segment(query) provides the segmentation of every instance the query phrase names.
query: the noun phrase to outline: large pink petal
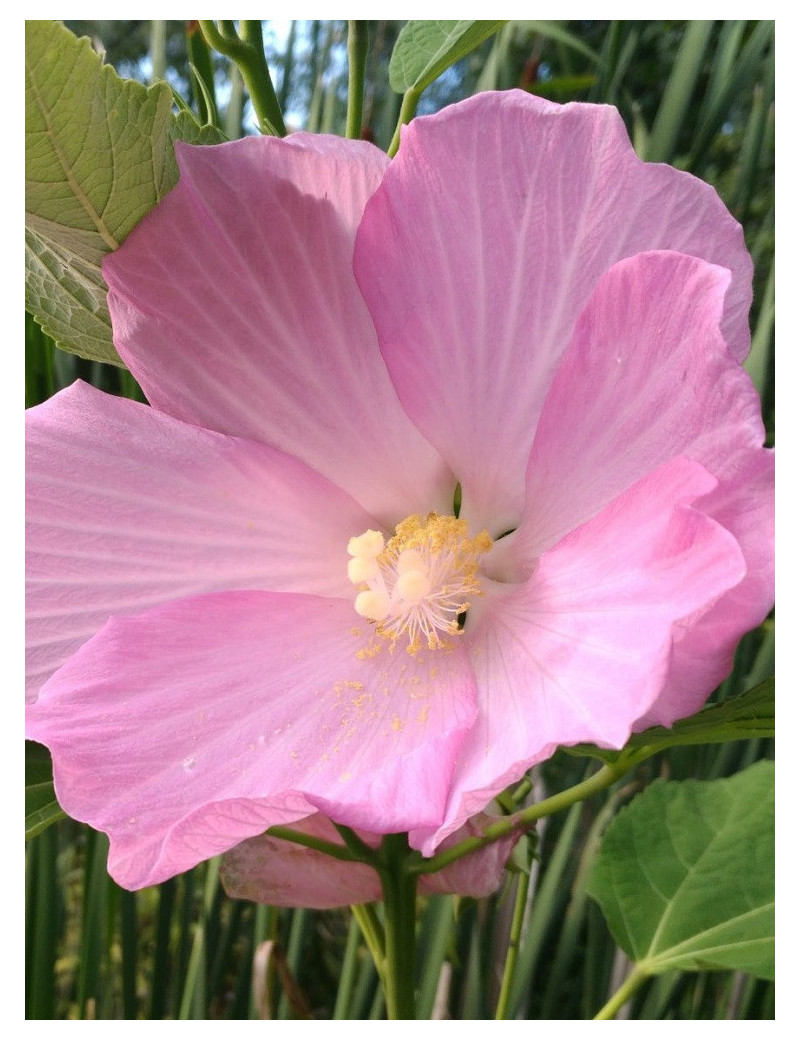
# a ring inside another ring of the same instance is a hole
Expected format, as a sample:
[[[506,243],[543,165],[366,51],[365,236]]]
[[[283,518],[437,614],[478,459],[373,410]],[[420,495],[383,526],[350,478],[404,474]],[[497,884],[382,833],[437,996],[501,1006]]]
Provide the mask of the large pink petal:
[[[548,757],[558,745],[589,741],[605,746],[622,747],[636,722],[659,696],[669,665],[674,626],[695,611],[706,607],[743,578],[744,562],[734,536],[691,504],[714,488],[716,481],[697,463],[678,458],[644,479],[542,557],[534,576],[523,586],[489,586],[482,616],[476,617],[476,630],[468,635],[478,686],[480,715],[461,751],[444,829],[413,836],[424,852],[534,763]]]
[[[299,133],[287,139],[251,138],[215,147],[178,146],[180,183],[104,263],[116,345],[154,406],[182,420],[222,432],[258,440],[296,455],[346,490],[391,527],[410,512],[440,509],[452,501],[454,480],[402,410],[377,347],[373,324],[351,271],[355,228],[366,201],[382,178],[387,158],[370,144]]]
[[[698,505],[737,538],[748,568],[742,582],[715,602],[710,610],[676,626],[672,675],[658,700],[641,722],[668,724],[697,710],[731,668],[735,646],[744,633],[762,621],[774,601],[774,458],[763,446],[764,433],[759,398],[747,374],[729,353],[718,328],[730,274],[698,259],[675,253],[646,253],[620,262],[603,277],[578,323],[574,339],[556,375],[542,415],[528,467],[528,501],[524,523],[512,538],[498,544],[506,574],[532,568],[537,557],[650,470],[679,454],[698,460],[720,480],[719,486]]]
[[[382,895],[380,880],[374,869],[364,864],[341,861],[316,850],[265,834],[244,841],[225,854],[221,870],[221,879],[229,895],[275,906],[302,906],[323,909],[379,900]],[[511,836],[463,857],[435,874],[421,875],[419,888],[422,893],[460,894],[482,899],[494,892],[502,882],[506,862],[518,836]],[[292,824],[293,829],[343,846],[342,837],[326,817],[317,814]],[[443,849],[467,838],[480,835],[498,819],[481,812],[443,842]],[[380,843],[380,836],[360,831],[359,836],[374,849]]]
[[[526,518],[511,542],[519,566],[532,567],[537,557],[652,470],[680,454],[696,459],[723,481],[739,467],[742,459],[763,455],[764,430],[758,396],[745,370],[732,358],[718,328],[730,273],[684,253],[657,252],[640,254],[617,264],[600,280],[577,325],[573,340],[561,363],[545,403],[528,466]]]
[[[738,359],[747,354],[751,264],[740,229],[710,186],[667,166],[643,164],[634,154],[620,117],[613,108],[578,104],[560,106],[515,91],[479,95],[434,116],[417,119],[405,129],[400,150],[366,209],[356,242],[355,273],[375,321],[382,350],[403,403],[425,436],[439,449],[463,485],[465,515],[494,534],[517,525],[524,501],[524,473],[544,399],[577,319],[603,273],[616,261],[645,250],[668,249],[700,256],[732,271],[722,332]]]
[[[320,810],[343,824],[384,833],[440,822],[458,747],[475,714],[473,675],[461,646],[449,654],[358,653],[371,645],[369,625],[360,624],[349,602],[286,593],[236,592],[182,599],[133,617],[113,618],[52,677],[27,713],[27,736],[49,746],[53,754],[56,792],[66,813],[110,834],[109,872],[129,889],[157,883],[270,827]]]
[[[775,598],[775,577],[774,454],[764,451],[746,456],[735,474],[701,501],[700,507],[735,536],[745,557],[747,572],[742,582],[719,598],[710,609],[678,626],[667,679],[657,700],[634,728],[638,731],[654,724],[668,725],[699,710],[711,692],[731,671],[737,645],[743,634],[759,624],[770,610]]]
[[[353,499],[300,462],[262,445],[188,426],[146,406],[110,396],[79,382],[27,414],[27,604],[28,697],[35,696],[44,681],[113,614],[138,612],[165,601],[200,592],[255,588],[353,598],[353,589],[346,576],[347,540],[376,523]]]

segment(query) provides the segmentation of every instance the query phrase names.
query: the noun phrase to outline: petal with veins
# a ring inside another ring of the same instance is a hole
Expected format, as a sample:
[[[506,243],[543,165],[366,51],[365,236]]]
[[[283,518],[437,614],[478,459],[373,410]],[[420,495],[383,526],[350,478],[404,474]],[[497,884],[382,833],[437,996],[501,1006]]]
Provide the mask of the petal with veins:
[[[114,618],[52,677],[27,713],[27,736],[47,745],[53,753],[56,793],[66,812],[110,835],[109,872],[126,888],[155,884],[272,826],[303,817],[317,809],[350,826],[389,834],[440,820],[458,748],[475,715],[474,680],[463,647],[446,655],[360,654],[371,643],[367,625],[355,630],[350,603],[290,593],[232,592],[177,600],[134,617]]]

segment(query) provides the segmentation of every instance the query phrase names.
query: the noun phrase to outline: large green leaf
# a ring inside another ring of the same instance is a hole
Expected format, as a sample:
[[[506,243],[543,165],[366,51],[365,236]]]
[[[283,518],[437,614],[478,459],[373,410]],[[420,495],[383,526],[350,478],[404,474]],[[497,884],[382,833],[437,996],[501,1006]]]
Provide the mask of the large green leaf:
[[[138,222],[178,180],[173,148],[173,137],[206,142],[220,139],[218,132],[200,128],[186,112],[176,119],[172,116],[173,92],[164,82],[150,88],[119,78],[112,68],[103,64],[87,39],[78,39],[58,22],[27,21],[26,32],[26,307],[62,348],[88,358],[122,364],[114,348],[100,265],[104,254],[115,249]]]
[[[712,781],[656,782],[619,814],[606,831],[587,891],[600,905],[617,942],[642,973],[657,974],[673,970],[737,969],[764,978],[774,978],[774,765],[763,761],[730,778]]]
[[[25,833],[26,840],[41,832],[52,823],[66,816],[55,798],[50,755],[45,747],[26,740],[25,751]]]
[[[503,26],[505,21],[409,20],[398,36],[390,61],[389,72],[390,85],[395,92],[404,93],[408,90],[420,92],[451,66],[469,53]]]

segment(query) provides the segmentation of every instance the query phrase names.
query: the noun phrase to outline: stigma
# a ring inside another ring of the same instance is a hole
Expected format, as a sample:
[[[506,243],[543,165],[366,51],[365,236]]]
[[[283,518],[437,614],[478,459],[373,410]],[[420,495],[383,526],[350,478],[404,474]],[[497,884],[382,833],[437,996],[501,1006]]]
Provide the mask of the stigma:
[[[400,641],[412,655],[424,646],[432,650],[448,647],[463,629],[463,619],[474,596],[481,595],[479,568],[481,557],[491,548],[492,540],[486,531],[470,539],[466,520],[430,512],[424,519],[415,513],[397,525],[394,535],[387,542],[381,532],[368,530],[348,541],[348,577],[357,590],[354,605],[357,614],[376,625],[376,633],[395,646]]]

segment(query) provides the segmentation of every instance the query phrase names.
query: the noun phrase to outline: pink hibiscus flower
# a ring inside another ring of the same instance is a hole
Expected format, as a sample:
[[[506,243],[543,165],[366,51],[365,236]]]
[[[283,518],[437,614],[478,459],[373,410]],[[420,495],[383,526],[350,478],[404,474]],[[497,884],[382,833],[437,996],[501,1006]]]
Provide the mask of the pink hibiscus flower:
[[[634,729],[692,714],[730,669],[737,639],[764,618],[773,600],[772,454],[764,450],[758,398],[740,364],[747,350],[751,268],[740,229],[711,188],[686,174],[637,160],[614,109],[577,104],[562,107],[513,92],[478,96],[408,126],[393,162],[370,144],[304,134],[200,148],[178,146],[180,184],[104,263],[116,345],[152,404],[147,407],[76,384],[28,414],[30,736],[52,748],[58,796],[67,813],[110,834],[112,876],[130,889],[158,882],[273,826],[315,814],[377,834],[406,831],[426,855],[557,745],[588,741],[619,748]]]

